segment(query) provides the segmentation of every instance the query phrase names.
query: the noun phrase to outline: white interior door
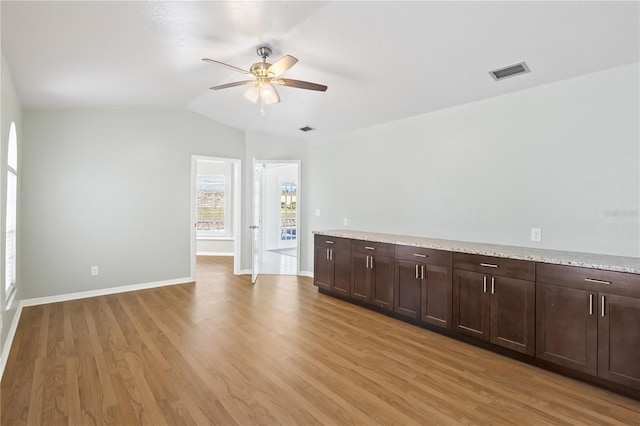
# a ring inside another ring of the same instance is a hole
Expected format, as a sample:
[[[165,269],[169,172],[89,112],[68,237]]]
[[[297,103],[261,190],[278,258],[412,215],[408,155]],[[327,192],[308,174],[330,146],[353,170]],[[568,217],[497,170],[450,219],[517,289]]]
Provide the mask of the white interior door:
[[[254,158],[253,171],[254,171],[253,180],[253,218],[251,227],[252,231],[252,283],[255,283],[259,274],[260,254],[261,242],[260,238],[261,212],[260,205],[262,181],[262,166],[256,163]]]

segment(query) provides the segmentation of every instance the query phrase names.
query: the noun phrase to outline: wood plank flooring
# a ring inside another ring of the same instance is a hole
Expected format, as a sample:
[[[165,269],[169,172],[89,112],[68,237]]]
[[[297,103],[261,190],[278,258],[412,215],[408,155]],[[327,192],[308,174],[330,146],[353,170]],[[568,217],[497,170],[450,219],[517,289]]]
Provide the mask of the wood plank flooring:
[[[286,276],[262,276],[254,287],[247,278],[232,275],[232,258],[198,258],[198,279],[196,283],[24,308],[1,385],[1,424],[68,425],[134,425],[277,424],[300,425],[327,424],[521,424],[640,424],[639,402],[506,358],[317,293],[310,278]]]

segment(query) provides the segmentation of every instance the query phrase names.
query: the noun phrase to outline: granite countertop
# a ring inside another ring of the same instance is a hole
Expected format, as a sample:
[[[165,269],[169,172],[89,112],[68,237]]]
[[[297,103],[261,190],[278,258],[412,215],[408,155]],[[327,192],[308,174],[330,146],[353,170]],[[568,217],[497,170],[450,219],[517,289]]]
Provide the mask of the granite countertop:
[[[314,234],[329,236],[419,247],[456,252],[482,255],[563,265],[583,267],[604,270],[640,274],[640,258],[565,251],[480,243],[409,236],[369,232],[345,230],[329,230],[327,231],[314,231]]]

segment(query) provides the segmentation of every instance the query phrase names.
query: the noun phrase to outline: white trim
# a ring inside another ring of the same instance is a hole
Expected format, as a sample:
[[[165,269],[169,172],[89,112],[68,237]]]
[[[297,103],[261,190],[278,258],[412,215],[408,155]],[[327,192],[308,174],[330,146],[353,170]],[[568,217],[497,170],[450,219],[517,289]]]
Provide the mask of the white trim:
[[[197,241],[234,241],[234,238],[232,237],[196,237]]]
[[[244,269],[240,270],[236,273],[234,272],[235,275],[252,275],[252,270],[250,269]]]
[[[0,379],[1,381],[4,372],[12,344],[16,334],[17,328],[21,316],[23,304],[20,302],[17,308],[11,325],[3,348],[0,357]]]
[[[234,253],[232,252],[201,252],[201,251],[196,253],[197,256],[234,256]]]
[[[313,278],[314,276],[313,272],[311,271],[300,271],[299,276],[309,277]]]
[[[115,294],[159,287],[189,283],[193,282],[192,277],[181,278],[161,281],[130,285],[114,287],[96,290],[63,294],[62,295],[50,296],[22,300],[21,305],[23,307],[39,305],[81,299],[99,296]]]

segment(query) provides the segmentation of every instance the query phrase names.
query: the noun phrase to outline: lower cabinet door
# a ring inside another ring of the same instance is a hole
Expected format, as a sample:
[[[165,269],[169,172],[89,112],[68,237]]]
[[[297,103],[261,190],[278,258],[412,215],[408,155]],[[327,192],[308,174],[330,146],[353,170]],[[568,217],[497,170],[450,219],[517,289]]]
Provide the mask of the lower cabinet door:
[[[343,296],[350,296],[351,278],[351,269],[350,264],[351,260],[350,255],[350,251],[340,250],[335,250],[333,254],[334,270],[334,278],[332,291]]]
[[[490,329],[489,326],[489,296],[485,282],[488,277],[482,274],[474,272],[454,269],[453,294],[453,323],[454,329],[457,333],[488,341]]]
[[[534,356],[535,314],[535,282],[502,277],[492,277],[489,285],[491,296],[490,321],[491,327],[490,342],[500,346]]]
[[[415,319],[420,319],[420,301],[421,285],[422,281],[421,277],[424,273],[424,265],[413,262],[402,260],[395,260],[395,283],[394,312]]]
[[[640,299],[599,293],[598,298],[598,376],[636,389],[640,389]]]
[[[352,261],[351,266],[351,298],[361,301],[369,303],[371,299],[371,269],[369,269],[369,260],[370,256],[359,253],[353,253],[351,257]]]
[[[394,304],[394,259],[380,256],[372,256],[370,261],[372,265],[371,274],[371,303],[376,306],[388,310],[393,310]]]
[[[319,288],[326,290],[331,290],[334,279],[334,262],[330,259],[327,248],[318,246],[315,246],[314,257],[314,284]]]
[[[538,283],[536,287],[536,357],[548,361],[592,375],[597,375],[598,329],[598,319],[596,305],[596,293],[583,290]]]
[[[422,281],[421,302],[421,319],[425,322],[448,329],[452,329],[452,269],[448,267],[428,264],[424,266],[425,268],[425,277]]]

